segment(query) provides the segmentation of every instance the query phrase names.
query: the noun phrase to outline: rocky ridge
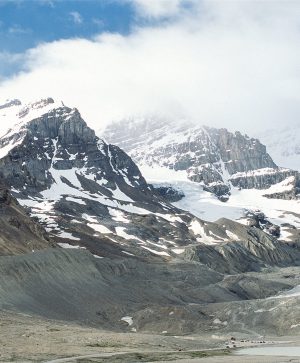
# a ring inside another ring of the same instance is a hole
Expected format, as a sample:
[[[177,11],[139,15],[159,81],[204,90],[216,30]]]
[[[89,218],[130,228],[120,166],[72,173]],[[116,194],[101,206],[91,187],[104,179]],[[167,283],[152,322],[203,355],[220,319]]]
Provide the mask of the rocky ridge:
[[[251,138],[238,132],[233,133],[225,129],[219,129],[195,126],[188,122],[176,122],[149,118],[151,119],[126,120],[126,130],[123,126],[124,120],[108,126],[102,135],[105,139],[120,146],[140,165],[157,166],[185,172],[189,180],[202,184],[205,190],[212,192],[223,200],[228,199],[232,186],[244,189],[267,189],[272,185],[280,183],[290,176],[295,176],[297,187],[299,183],[299,173],[294,170],[278,167],[267,152],[265,146],[257,139]],[[293,195],[296,199],[297,193]]]
[[[36,218],[61,246],[66,248],[71,247],[86,248],[94,254],[102,257],[123,255],[158,258],[168,258],[175,257],[183,251],[184,246],[206,240],[204,229],[200,232],[192,229],[195,217],[176,208],[166,201],[178,197],[170,190],[156,191],[145,181],[138,168],[128,155],[117,146],[106,143],[95,135],[94,131],[88,127],[77,109],[71,109],[61,104],[57,104],[50,98],[21,107],[17,111],[17,125],[0,138],[0,176],[5,184],[22,205],[27,208],[31,216]],[[14,101],[6,107],[17,107]],[[213,224],[209,224],[210,228],[214,228]],[[199,220],[200,225],[205,222]]]
[[[27,208],[31,216],[36,218],[61,246],[66,248],[70,247],[85,248],[99,256],[123,256],[171,259],[180,257],[186,246],[201,244],[226,244],[237,236],[226,232],[226,225],[220,227],[217,223],[206,222],[169,204],[168,200],[176,200],[183,197],[168,186],[156,191],[145,181],[136,165],[128,155],[118,147],[107,143],[95,135],[94,131],[88,127],[77,109],[71,109],[62,104],[57,104],[50,98],[24,106],[19,106],[17,114],[18,123],[0,139],[0,176],[5,184],[22,205]],[[8,103],[8,107],[16,107],[16,102]]]

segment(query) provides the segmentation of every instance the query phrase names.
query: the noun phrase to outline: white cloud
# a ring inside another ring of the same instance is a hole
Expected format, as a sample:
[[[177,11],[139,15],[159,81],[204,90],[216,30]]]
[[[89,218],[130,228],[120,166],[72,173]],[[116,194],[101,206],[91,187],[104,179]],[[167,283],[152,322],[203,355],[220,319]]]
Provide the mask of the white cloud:
[[[94,40],[70,39],[41,45],[23,55],[24,71],[16,76],[0,84],[0,98],[38,98],[51,96],[79,109],[91,126],[98,129],[112,120],[135,114],[152,114],[157,113],[171,117],[188,117],[202,124],[241,130],[253,135],[258,130],[286,123],[300,123],[300,76],[299,19],[300,2],[216,2],[207,0],[194,5],[191,11],[187,11],[166,24],[143,28],[136,28],[127,36],[107,33],[97,36]]]
[[[135,6],[137,11],[140,16],[157,18],[161,17],[177,15],[181,8],[181,6],[187,1],[181,0],[127,0]]]
[[[73,22],[78,25],[82,24],[83,23],[83,19],[80,13],[76,11],[73,11],[69,13],[71,17]]]

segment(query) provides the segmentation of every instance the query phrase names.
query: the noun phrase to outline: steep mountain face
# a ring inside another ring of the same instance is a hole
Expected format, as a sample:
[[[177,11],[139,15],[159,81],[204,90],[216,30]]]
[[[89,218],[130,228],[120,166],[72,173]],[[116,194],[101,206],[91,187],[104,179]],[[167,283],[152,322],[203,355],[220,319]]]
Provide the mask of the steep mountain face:
[[[11,255],[20,254],[46,248],[53,247],[55,242],[51,242],[49,235],[46,232],[38,223],[30,218],[24,209],[19,204],[16,199],[12,197],[8,189],[0,185],[0,228],[1,232],[0,237],[0,255]]]
[[[177,232],[168,220],[169,213],[176,215],[176,208],[167,205],[149,187],[135,164],[119,147],[107,144],[96,136],[93,130],[88,127],[77,110],[55,104],[52,99],[46,99],[20,108],[15,116],[18,122],[16,126],[5,134],[0,140],[0,176],[4,182],[23,205],[30,208],[31,215],[37,217],[47,230],[61,239],[60,243],[84,240],[89,247],[99,253],[96,242],[105,235],[116,234],[117,239],[128,242],[132,236],[126,231],[130,223],[130,229],[141,235],[139,228],[141,216],[153,213],[167,215],[166,219],[156,216],[152,218],[144,217],[145,229],[151,229],[151,225],[157,220],[162,230],[165,223],[166,234],[182,235],[182,231]],[[105,253],[121,253],[125,248],[120,248],[121,244],[108,237],[100,250]],[[6,107],[17,106],[13,103],[7,103]],[[180,242],[186,239],[180,237]]]
[[[145,180],[136,165],[128,155],[117,146],[108,144],[96,136],[94,131],[88,127],[78,111],[56,103],[50,98],[21,107],[16,102],[8,103],[7,108],[17,108],[16,116],[18,123],[0,139],[0,176],[21,204],[29,210],[31,216],[36,218],[63,248],[75,246],[85,248],[99,256],[134,256],[171,259],[180,255],[186,246],[200,243],[209,244],[231,242],[232,234],[226,232],[226,224],[221,227],[217,224],[205,222],[200,219],[169,204],[162,195],[169,199],[175,197],[169,189],[155,191]],[[262,164],[271,162],[267,155],[251,162]],[[236,162],[236,168],[243,168],[242,162]],[[212,145],[206,133],[206,141]],[[211,155],[212,160],[216,160],[216,155]]]
[[[0,139],[0,146],[2,153],[7,152],[1,160],[1,175],[7,184],[17,189],[23,188],[23,194],[30,193],[37,194],[46,189],[50,189],[53,184],[62,182],[55,180],[56,169],[60,171],[59,179],[63,177],[63,172],[70,169],[69,184],[82,176],[91,181],[87,187],[91,193],[101,189],[105,195],[113,196],[113,191],[122,194],[122,189],[126,189],[126,193],[130,195],[130,191],[133,187],[137,199],[147,200],[147,196],[151,194],[147,185],[136,166],[129,157],[116,146],[108,145],[96,137],[94,131],[90,129],[82,119],[78,111],[64,106],[62,107],[54,108],[38,117],[26,122],[21,122],[15,129],[11,130]],[[55,102],[51,99],[47,101],[50,105]],[[20,117],[22,120],[23,112]]]
[[[143,119],[145,120],[136,120],[126,121],[126,128],[124,128],[124,121],[111,125],[105,130],[103,137],[110,142],[117,144],[127,152],[139,165],[158,166],[185,172],[189,180],[203,184],[204,188],[222,198],[230,193],[230,185],[245,189],[266,189],[273,185],[281,182],[290,176],[294,176],[299,183],[299,176],[297,172],[289,169],[280,168],[275,164],[263,145],[256,139],[251,138],[238,132],[232,133],[225,129],[218,129],[194,126],[186,122],[177,124],[160,120]]]
[[[210,229],[215,229],[212,223],[206,232],[194,232],[193,225],[195,217],[176,208],[161,197],[162,193],[155,192],[146,182],[136,165],[127,154],[118,147],[107,143],[97,137],[81,117],[79,111],[56,103],[50,98],[23,107],[12,103],[6,103],[8,108],[19,106],[15,115],[18,124],[0,138],[0,176],[21,204],[29,210],[31,216],[36,218],[63,248],[75,246],[89,249],[94,255],[107,256],[125,255],[156,258],[160,257],[167,258],[175,257],[182,252],[184,246],[205,241]],[[205,222],[198,220],[199,225]]]

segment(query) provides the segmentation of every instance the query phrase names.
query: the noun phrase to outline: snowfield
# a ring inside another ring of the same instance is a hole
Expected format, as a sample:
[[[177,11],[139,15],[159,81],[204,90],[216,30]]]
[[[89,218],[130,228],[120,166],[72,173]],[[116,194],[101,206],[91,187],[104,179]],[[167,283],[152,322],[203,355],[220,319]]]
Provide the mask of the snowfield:
[[[187,175],[185,171],[177,171],[158,166],[152,167],[145,165],[139,165],[140,170],[147,181],[154,185],[161,185],[165,184],[170,185],[184,192],[185,197],[172,205],[190,212],[200,218],[209,221],[215,221],[220,218],[224,217],[242,222],[241,218],[243,218],[245,209],[255,210],[260,209],[272,223],[277,224],[289,223],[300,229],[300,200],[289,200],[269,199],[262,196],[271,190],[269,189],[264,190],[250,189],[239,190],[232,186],[230,198],[226,203],[222,202],[216,197],[210,193],[203,190],[202,185],[188,180]],[[281,191],[288,189],[286,183],[280,183],[280,185],[274,185],[272,190]]]

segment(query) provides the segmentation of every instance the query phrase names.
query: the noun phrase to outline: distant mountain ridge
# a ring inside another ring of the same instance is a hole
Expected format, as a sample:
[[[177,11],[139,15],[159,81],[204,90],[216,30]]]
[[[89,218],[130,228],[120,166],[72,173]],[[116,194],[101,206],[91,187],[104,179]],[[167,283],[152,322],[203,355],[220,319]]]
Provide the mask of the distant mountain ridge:
[[[294,177],[298,184],[299,172],[286,168],[278,167],[267,152],[266,147],[257,139],[244,135],[239,132],[232,133],[227,130],[196,126],[188,122],[179,123],[157,119],[143,119],[122,121],[109,125],[103,134],[104,139],[120,146],[140,165],[157,166],[164,167],[178,171],[185,171],[188,179],[202,184],[205,189],[226,200],[226,196],[230,195],[230,185],[246,189],[252,188],[261,189],[266,189],[273,185],[281,182],[289,177]]]

